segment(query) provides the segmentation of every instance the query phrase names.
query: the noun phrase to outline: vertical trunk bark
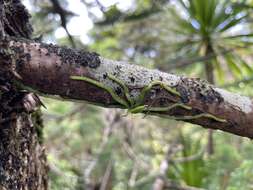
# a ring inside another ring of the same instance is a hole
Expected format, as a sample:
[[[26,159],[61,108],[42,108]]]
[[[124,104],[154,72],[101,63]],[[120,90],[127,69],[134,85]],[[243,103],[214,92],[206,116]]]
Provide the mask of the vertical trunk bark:
[[[214,84],[215,83],[214,80],[214,69],[213,65],[211,61],[207,61],[209,62],[206,62],[205,67],[206,78],[207,80],[210,84]],[[213,131],[212,129],[208,129],[208,138],[207,151],[208,155],[210,155],[214,154],[213,136]],[[206,45],[206,49],[205,56],[210,55],[208,54],[213,54],[214,52],[210,43],[209,41]]]
[[[46,190],[47,188],[47,169],[46,158],[44,149],[39,142],[41,137],[42,123],[40,119],[40,113],[36,112],[32,114],[22,113],[12,113],[6,118],[6,122],[2,122],[0,126],[0,190]]]
[[[0,75],[0,190],[47,190],[47,175],[48,167],[47,167],[45,151],[42,145],[42,134],[43,124],[41,118],[41,113],[35,109],[40,103],[38,97],[34,94],[18,91],[12,83],[10,79],[9,74],[5,72],[1,72]],[[32,32],[32,28],[28,21],[30,16],[25,8],[19,0],[0,0],[0,40],[7,36],[23,37],[30,38]],[[7,59],[3,58],[0,61],[4,65]]]

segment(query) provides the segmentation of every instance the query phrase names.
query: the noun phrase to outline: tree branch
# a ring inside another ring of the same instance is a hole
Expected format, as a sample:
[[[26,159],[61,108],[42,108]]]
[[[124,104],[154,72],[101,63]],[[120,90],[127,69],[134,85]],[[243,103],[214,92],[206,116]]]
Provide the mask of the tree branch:
[[[62,8],[62,7],[58,0],[50,0],[52,4],[53,8],[56,14],[57,13],[60,17],[61,21],[61,25],[64,29],[66,32],[70,42],[73,48],[74,47],[75,49],[76,45],[72,35],[70,33],[67,27],[67,18],[68,16],[72,16],[75,14],[73,13]]]
[[[250,98],[231,93],[227,91],[217,88],[199,79],[183,77],[141,67],[123,62],[109,60],[102,57],[95,53],[91,53],[50,44],[49,45],[37,42],[21,39],[11,38],[0,41],[0,76],[9,77],[23,89],[45,95],[49,95],[66,99],[72,99],[85,101],[106,107],[117,107],[127,109],[134,113],[143,113],[162,116],[197,124],[207,128],[218,129],[242,136],[253,138],[253,106]]]

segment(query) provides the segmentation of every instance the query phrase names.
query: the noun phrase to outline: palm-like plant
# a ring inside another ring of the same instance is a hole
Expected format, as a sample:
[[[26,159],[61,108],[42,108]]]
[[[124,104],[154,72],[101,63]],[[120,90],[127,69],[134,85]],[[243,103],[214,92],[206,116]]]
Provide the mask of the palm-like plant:
[[[238,1],[235,5],[232,0],[178,0],[176,4],[183,13],[181,13],[175,9],[170,9],[169,14],[173,15],[173,20],[174,24],[172,30],[176,32],[178,41],[173,44],[175,49],[178,53],[184,52],[184,57],[190,56],[202,56],[206,64],[204,66],[207,80],[212,83],[214,83],[214,71],[216,70],[221,80],[225,74],[222,71],[222,66],[226,66],[232,73],[237,79],[245,74],[253,73],[253,69],[244,61],[241,55],[241,49],[253,44],[253,34],[248,32],[247,26],[248,10],[243,6],[239,6]],[[194,61],[188,62],[193,63]]]
[[[239,6],[238,0],[236,4],[229,0],[178,0],[176,4],[179,10],[183,10],[183,12],[175,9],[170,9],[169,13],[173,18],[174,26],[172,29],[177,36],[178,42],[174,43],[173,45],[178,54],[183,53],[183,57],[194,56],[201,56],[205,62],[204,67],[206,79],[211,83],[215,82],[214,72],[216,71],[221,81],[224,81],[224,70],[221,68],[225,67],[237,78],[241,77],[245,74],[252,74],[253,70],[243,59],[239,50],[249,46],[247,45],[252,45],[253,34],[247,32],[246,23],[247,25],[248,11],[244,6]],[[209,130],[209,140],[207,150],[209,154],[213,154],[212,132]]]

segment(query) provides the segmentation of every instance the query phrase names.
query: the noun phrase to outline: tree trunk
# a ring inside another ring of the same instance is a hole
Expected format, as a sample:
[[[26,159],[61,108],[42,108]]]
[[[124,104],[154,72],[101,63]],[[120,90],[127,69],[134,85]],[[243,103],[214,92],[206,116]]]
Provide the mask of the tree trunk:
[[[47,190],[47,169],[46,158],[44,149],[39,142],[41,137],[42,124],[40,120],[40,115],[38,111],[32,114],[22,113],[17,113],[13,112],[8,114],[6,120],[1,123],[0,132],[0,190],[23,190],[27,189],[34,190]]]
[[[213,64],[211,60],[210,60],[205,63],[205,69],[206,77],[207,81],[211,84],[213,84],[215,83],[214,78],[214,68]],[[208,129],[208,135],[207,150],[207,154],[210,155],[214,154],[214,146],[213,135],[213,131],[212,129]],[[204,56],[208,56],[214,54],[216,54],[215,53],[209,41],[206,45],[206,49],[205,54]]]
[[[15,84],[9,79],[9,73],[1,71],[0,74],[0,190],[47,190],[47,174],[48,170],[45,152],[43,145],[42,146],[43,138],[42,133],[43,125],[40,111],[36,109],[41,103],[39,99],[36,95],[16,89]],[[7,37],[13,36],[18,37],[30,38],[32,29],[29,23],[29,14],[19,0],[0,0],[0,36],[1,40]],[[6,59],[2,58],[0,63],[4,63]],[[5,50],[1,49],[1,53]]]

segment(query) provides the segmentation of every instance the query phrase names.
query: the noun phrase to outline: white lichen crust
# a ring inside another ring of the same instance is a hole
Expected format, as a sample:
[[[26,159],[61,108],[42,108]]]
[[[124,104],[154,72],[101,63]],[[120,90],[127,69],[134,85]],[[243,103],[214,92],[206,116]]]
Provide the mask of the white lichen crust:
[[[242,96],[238,94],[235,94],[219,88],[214,88],[214,90],[218,92],[224,99],[224,101],[232,105],[236,108],[237,108],[241,111],[247,114],[253,111],[252,108],[252,100],[248,97]]]
[[[94,69],[90,68],[89,68],[91,76],[93,77],[99,81],[109,85],[111,85],[109,80],[105,80],[105,75],[110,74],[114,76],[120,80],[125,82],[127,86],[131,86],[140,87],[147,86],[150,82],[155,81],[161,81],[171,87],[177,86],[180,80],[180,77],[178,76],[162,72],[158,70],[153,70],[134,65],[132,65],[122,61],[114,61],[103,58],[100,57],[101,61],[101,62],[100,66]]]
[[[174,87],[178,85],[182,77],[155,70],[153,70],[134,65],[121,61],[114,61],[100,57],[101,63],[99,67],[95,68],[89,68],[89,72],[92,77],[105,85],[111,86],[112,88],[116,88],[118,85],[106,77],[109,74],[124,82],[128,86],[133,86],[136,88],[140,87],[141,88],[148,85],[153,81],[161,81],[171,87]],[[225,90],[217,88],[212,88],[216,91],[223,97],[224,101],[228,103],[241,111],[245,113],[249,113],[253,111],[252,108],[252,102],[250,98],[242,96],[237,94],[231,93]],[[138,90],[135,96],[135,91],[132,91],[131,94],[133,97],[139,95]]]

